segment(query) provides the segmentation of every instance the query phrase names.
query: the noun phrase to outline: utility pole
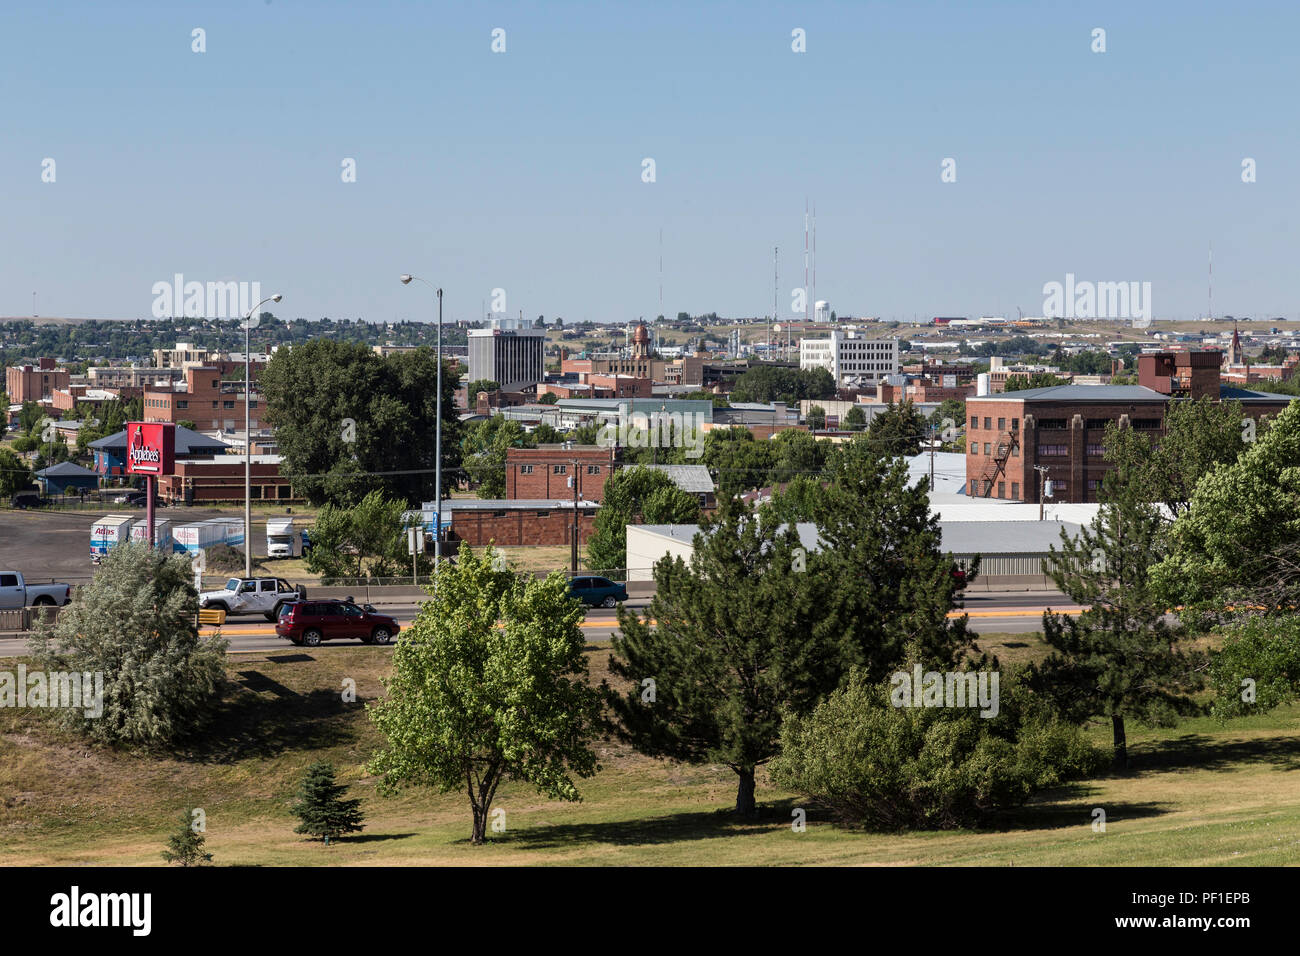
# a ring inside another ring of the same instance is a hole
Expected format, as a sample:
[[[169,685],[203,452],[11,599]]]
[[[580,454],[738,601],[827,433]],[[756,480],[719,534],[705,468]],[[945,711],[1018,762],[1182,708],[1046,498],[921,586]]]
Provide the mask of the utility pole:
[[[1038,465],[1033,467],[1037,473],[1038,471],[1040,488],[1039,491],[1040,515],[1039,520],[1044,521],[1044,486],[1048,469],[1047,466]]]
[[[576,577],[578,566],[578,545],[579,523],[578,517],[579,495],[579,462],[576,458],[570,460],[573,468],[573,473],[570,478],[570,483],[573,488],[573,517],[571,539],[571,577]]]

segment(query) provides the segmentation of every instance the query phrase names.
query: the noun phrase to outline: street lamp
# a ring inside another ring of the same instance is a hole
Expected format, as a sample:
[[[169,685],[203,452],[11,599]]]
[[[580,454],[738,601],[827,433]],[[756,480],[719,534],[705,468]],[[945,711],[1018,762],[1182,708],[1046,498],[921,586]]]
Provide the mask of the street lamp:
[[[441,451],[442,395],[442,307],[443,291],[441,287],[436,288],[422,278],[409,274],[402,274],[399,279],[403,285],[408,285],[413,281],[418,281],[435,290],[438,300],[436,401],[437,401],[435,434],[435,496],[436,508],[435,512],[434,569],[436,581],[441,559],[441,466],[442,456]]]
[[[260,325],[260,317],[259,308],[268,302],[280,303],[283,295],[277,293],[259,302],[245,316],[240,326],[245,332],[245,380],[244,384],[245,398],[245,503],[244,529],[245,577],[250,579],[252,575],[251,560],[252,547],[251,530],[251,478],[250,373],[249,332]]]

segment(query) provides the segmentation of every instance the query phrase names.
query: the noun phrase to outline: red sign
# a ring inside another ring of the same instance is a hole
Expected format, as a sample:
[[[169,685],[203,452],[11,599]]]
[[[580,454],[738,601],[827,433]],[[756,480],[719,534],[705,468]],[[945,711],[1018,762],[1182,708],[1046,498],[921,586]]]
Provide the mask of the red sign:
[[[126,424],[127,444],[126,464],[128,473],[151,475],[171,475],[174,471],[174,449],[175,427],[172,423],[154,422],[130,422]]]

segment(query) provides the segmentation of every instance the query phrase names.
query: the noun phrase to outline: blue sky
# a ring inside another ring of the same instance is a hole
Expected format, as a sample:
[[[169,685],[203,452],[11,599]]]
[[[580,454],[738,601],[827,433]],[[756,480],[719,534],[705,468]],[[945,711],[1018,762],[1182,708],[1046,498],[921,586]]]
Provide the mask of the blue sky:
[[[780,246],[780,315],[791,318],[791,289],[803,283],[804,199],[817,203],[817,295],[842,314],[895,316],[1041,314],[1046,281],[1150,281],[1157,318],[1205,314],[1207,249],[1213,244],[1215,312],[1300,317],[1291,277],[1300,242],[1292,223],[1300,179],[1300,126],[1295,122],[1300,6],[1293,3],[526,3],[125,2],[14,4],[0,6],[0,314],[41,316],[148,317],[156,281],[255,281],[286,296],[276,315],[387,320],[432,316],[430,290],[396,281],[407,270],[444,285],[446,316],[476,319],[496,288],[505,289],[508,313],[618,322],[659,313],[659,232],[663,232],[663,311],[763,316],[773,310],[772,246]],[[939,181],[943,158],[956,159],[957,182]],[[1241,182],[1243,158],[1257,161],[1257,183]],[[807,53],[791,52],[792,29],[806,30]],[[641,182],[642,158],[655,159],[657,182]],[[1106,53],[1091,52],[1093,28],[1106,29]],[[492,29],[506,30],[506,53],[491,52]],[[357,182],[341,182],[343,159],[356,159]],[[193,28],[206,30],[206,53],[191,52]],[[56,160],[56,182],[41,182],[44,158]]]

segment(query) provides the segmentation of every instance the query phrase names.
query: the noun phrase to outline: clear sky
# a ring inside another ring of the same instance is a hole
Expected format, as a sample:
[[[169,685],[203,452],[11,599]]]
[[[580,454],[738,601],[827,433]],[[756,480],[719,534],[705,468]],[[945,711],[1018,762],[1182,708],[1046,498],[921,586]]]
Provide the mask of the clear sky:
[[[1300,3],[1123,2],[445,3],[270,0],[0,4],[0,315],[41,316],[148,317],[156,281],[255,281],[286,296],[276,315],[390,320],[433,316],[430,290],[396,281],[407,270],[444,286],[447,317],[476,319],[499,287],[509,314],[620,322],[659,313],[659,232],[663,234],[663,311],[763,316],[773,310],[773,246],[780,246],[780,314],[791,317],[791,289],[803,283],[804,199],[817,204],[817,295],[842,314],[895,316],[1042,314],[1044,282],[1149,280],[1157,318],[1205,314],[1208,249],[1213,245],[1215,313],[1300,316],[1292,281],[1298,254]],[[1257,182],[1242,183],[1242,159],[1255,159]],[[941,183],[941,162],[956,160],[956,182]],[[505,29],[506,52],[492,53],[492,29]],[[1106,53],[1093,53],[1092,30],[1105,28]],[[806,30],[806,53],[792,52],[793,29]],[[206,30],[206,53],[192,52],[194,28]],[[356,160],[356,183],[341,181],[344,159]],[[656,161],[656,182],[641,181],[645,157]],[[55,160],[55,182],[41,182],[44,159]]]

